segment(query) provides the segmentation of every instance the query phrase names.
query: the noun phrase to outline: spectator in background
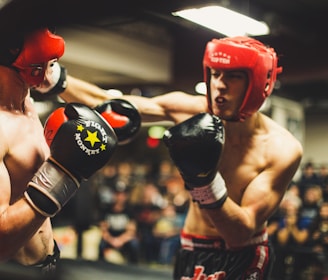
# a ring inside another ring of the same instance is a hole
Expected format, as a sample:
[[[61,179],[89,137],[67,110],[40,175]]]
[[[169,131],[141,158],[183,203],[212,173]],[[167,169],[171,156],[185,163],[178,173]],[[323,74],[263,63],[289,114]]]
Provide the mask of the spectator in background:
[[[328,201],[328,170],[327,165],[323,164],[320,167],[318,175],[319,177],[319,183],[322,189],[323,193],[323,199],[324,201]]]
[[[313,185],[319,185],[320,183],[320,181],[318,175],[315,171],[315,169],[313,163],[309,161],[303,167],[301,176],[298,182],[298,184],[300,191],[300,195],[302,199],[303,199],[305,191],[307,188]]]
[[[118,168],[116,164],[108,164],[102,168],[99,172],[98,174],[102,175],[100,179],[102,184],[110,186],[114,186],[116,182],[118,179]]]
[[[114,193],[113,191],[115,186],[118,179],[118,173],[116,165],[110,165],[108,164],[98,172],[94,182],[96,185],[96,203],[98,215],[98,221],[103,217],[110,208],[113,202],[114,198]]]
[[[72,202],[74,208],[68,210],[72,210],[73,217],[72,218],[72,223],[76,232],[77,236],[77,245],[76,252],[78,258],[82,258],[83,248],[83,236],[84,232],[88,230],[96,221],[95,204],[94,184],[92,179],[90,180],[82,182],[80,191],[77,194],[73,199]]]
[[[320,205],[319,213],[312,223],[309,228],[309,238],[308,243],[310,247],[311,245],[313,256],[314,256],[312,265],[315,267],[318,274],[328,276],[328,202],[325,202]]]
[[[304,193],[303,202],[302,206],[300,210],[300,222],[304,228],[308,228],[309,226],[317,215],[318,215],[320,206],[323,201],[322,188],[318,185],[312,185],[307,187]]]
[[[117,166],[117,180],[120,181],[124,182],[127,186],[132,186],[133,184],[133,169],[132,164],[131,162],[123,161],[121,162],[119,162]]]
[[[140,244],[141,258],[147,263],[156,262],[158,258],[159,249],[159,245],[153,233],[153,228],[158,219],[161,217],[161,212],[163,208],[167,205],[167,201],[160,192],[158,188],[153,181],[148,181],[144,183],[140,182],[134,186],[131,194],[130,201],[136,221],[137,221],[138,233]]]
[[[173,263],[174,257],[176,253],[180,247],[180,232],[183,226],[184,220],[181,220],[178,215],[174,204],[170,203],[161,210],[161,216],[154,225],[153,230],[153,234],[159,243],[159,250],[158,263],[165,265],[172,265]]]
[[[307,228],[302,227],[299,223],[299,210],[294,204],[290,204],[284,208],[284,215],[280,221],[279,227],[276,233],[276,245],[275,243],[276,259],[275,266],[273,272],[273,276],[280,280],[289,280],[300,279],[300,266],[302,259],[302,254],[301,256],[303,246],[307,240],[308,236],[308,232]]]
[[[125,182],[119,181],[116,184],[114,191],[114,198],[113,203],[101,222],[100,221],[101,239],[99,246],[99,259],[104,259],[111,260],[110,253],[119,251],[127,262],[135,264],[139,262],[139,242],[137,236],[137,224],[132,214],[128,204],[129,193],[128,188],[125,184]]]
[[[280,208],[283,209],[284,209],[288,208],[290,204],[294,204],[294,205],[297,209],[301,208],[303,202],[300,196],[300,192],[299,187],[296,182],[291,182],[280,204]]]
[[[154,180],[155,180],[156,186],[157,184],[162,194],[165,195],[167,192],[167,187],[166,187],[168,180],[170,180],[173,174],[173,169],[175,168],[170,160],[163,160],[159,163],[158,170],[157,172],[156,172]]]
[[[276,212],[269,218],[267,229],[268,227],[268,234],[270,239],[275,243],[276,243],[276,234],[278,230],[280,227],[281,221],[285,216],[289,209],[297,209],[297,211],[301,208],[302,204],[302,201],[300,197],[299,187],[298,186],[295,182],[291,182]]]

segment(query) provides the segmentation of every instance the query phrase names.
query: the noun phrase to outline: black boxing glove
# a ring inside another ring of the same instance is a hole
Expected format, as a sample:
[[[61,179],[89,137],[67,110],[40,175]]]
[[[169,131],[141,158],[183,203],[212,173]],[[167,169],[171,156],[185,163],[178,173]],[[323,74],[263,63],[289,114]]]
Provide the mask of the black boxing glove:
[[[163,138],[165,144],[173,161],[177,167],[185,183],[185,187],[190,193],[194,201],[198,202],[201,208],[214,208],[222,206],[227,197],[227,191],[224,180],[218,170],[218,165],[225,139],[224,128],[221,120],[216,116],[204,113],[195,116],[165,131]]]
[[[111,157],[117,145],[117,139],[113,130],[101,116],[97,112],[86,106],[75,103],[67,104],[65,108],[60,108],[54,111],[46,121],[44,131],[47,143],[50,147],[50,156],[42,165],[28,184],[28,187],[25,192],[25,197],[29,202],[38,212],[47,217],[51,217],[58,213],[61,209],[75,193],[78,189],[82,180],[87,179],[106,164]]]
[[[49,84],[44,82],[40,85],[36,87],[33,87],[32,90],[34,90],[42,94],[52,95],[56,95],[61,93],[66,89],[67,85],[67,78],[66,80],[67,75],[67,71],[65,67],[61,65],[57,62],[54,62],[52,66],[52,71],[53,71],[49,80]]]
[[[141,118],[139,113],[137,109],[129,102],[125,100],[121,99],[111,99],[101,104],[94,108],[98,112],[104,117],[114,130],[116,134],[120,145],[129,143],[135,136],[139,130],[141,125]]]

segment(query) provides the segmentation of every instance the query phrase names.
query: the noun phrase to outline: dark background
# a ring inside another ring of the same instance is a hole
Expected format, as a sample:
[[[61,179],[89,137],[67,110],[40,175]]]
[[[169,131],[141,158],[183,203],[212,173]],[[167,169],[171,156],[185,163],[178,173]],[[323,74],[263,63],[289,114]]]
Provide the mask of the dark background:
[[[327,20],[328,2],[324,0],[296,0],[292,1],[278,0],[230,0],[216,1],[194,0],[122,0],[118,1],[104,0],[83,1],[73,0],[59,0],[55,1],[39,0],[14,0],[12,1],[2,1],[0,12],[0,34],[3,40],[14,32],[41,25],[56,26],[59,30],[72,25],[114,31],[151,43],[169,40],[172,47],[172,59],[171,80],[164,82],[150,81],[146,77],[141,81],[129,74],[115,71],[102,72],[103,80],[93,80],[89,71],[90,81],[106,87],[106,81],[110,81],[110,86],[128,90],[137,86],[146,88],[156,94],[169,89],[192,90],[195,82],[202,79],[201,61],[206,42],[214,37],[223,37],[223,35],[192,24],[171,15],[171,11],[206,3],[218,4],[239,11],[256,19],[266,21],[271,29],[271,35],[257,37],[263,42],[274,47],[279,55],[280,63],[284,69],[283,74],[279,76],[279,87],[276,91],[276,95],[281,95],[305,103],[308,110],[326,109],[325,102],[327,93],[328,57]],[[79,76],[79,71],[71,65],[73,75]],[[88,41],[87,35],[82,41]],[[69,62],[67,69],[71,71]]]

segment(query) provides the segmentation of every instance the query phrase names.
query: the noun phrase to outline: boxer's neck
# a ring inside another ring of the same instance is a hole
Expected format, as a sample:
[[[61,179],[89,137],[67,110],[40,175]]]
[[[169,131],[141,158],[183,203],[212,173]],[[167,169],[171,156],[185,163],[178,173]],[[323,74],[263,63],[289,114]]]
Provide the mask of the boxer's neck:
[[[262,119],[260,111],[255,113],[243,121],[235,122],[229,121],[225,121],[224,124],[225,129],[226,137],[231,138],[247,137],[253,135],[257,130],[261,128]]]

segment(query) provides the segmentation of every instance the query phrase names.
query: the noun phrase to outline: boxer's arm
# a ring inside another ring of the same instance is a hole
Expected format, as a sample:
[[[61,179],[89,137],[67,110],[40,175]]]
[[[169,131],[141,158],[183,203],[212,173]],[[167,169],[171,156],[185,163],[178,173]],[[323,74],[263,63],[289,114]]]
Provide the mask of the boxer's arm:
[[[246,187],[241,201],[237,204],[229,195],[219,212],[215,209],[202,209],[203,213],[209,217],[215,227],[219,228],[221,235],[231,247],[239,247],[244,245],[253,235],[259,231],[270,217],[277,209],[283,196],[299,165],[302,154],[302,148],[298,142],[290,138],[284,138],[284,140],[275,141],[282,143],[271,148],[268,152],[268,157],[272,159],[269,166],[258,174]]]
[[[27,201],[23,198],[13,203],[10,202],[11,192],[11,186],[9,173],[2,159],[0,162],[0,194],[1,192],[0,201],[0,261],[6,261],[16,254],[19,249],[31,238],[44,222],[45,218],[34,211],[30,206]],[[3,150],[4,145],[1,145],[0,152],[2,156]]]
[[[127,95],[120,96],[119,99],[124,99],[132,103],[136,107],[140,114],[143,122],[152,122],[165,121],[180,122],[190,117],[195,114],[207,111],[207,106],[206,97],[201,95],[193,95],[176,91],[150,98],[146,97]],[[109,99],[117,98],[117,96],[111,96],[101,88],[93,84],[80,79],[67,75],[67,86],[64,92],[59,95],[65,102],[77,102],[85,104],[93,108],[101,104]]]
[[[80,79],[67,75],[67,87],[65,91],[59,95],[64,101],[68,103],[73,102],[78,102],[86,105],[92,108],[94,108],[110,99],[118,98],[113,96],[108,95],[104,90],[96,85]],[[137,96],[124,95],[119,98],[124,99],[132,103],[137,109],[141,115],[143,121],[156,121],[165,120],[165,113],[163,109],[160,105],[156,104],[151,98],[148,98]]]
[[[104,102],[109,99],[114,97],[109,96],[103,89],[95,85],[83,80],[67,75],[66,80],[67,78],[67,88],[59,95],[66,103],[77,102],[82,103],[92,108]]]

